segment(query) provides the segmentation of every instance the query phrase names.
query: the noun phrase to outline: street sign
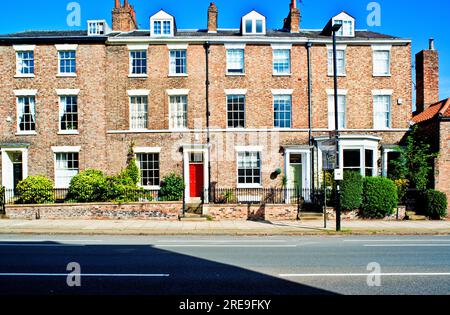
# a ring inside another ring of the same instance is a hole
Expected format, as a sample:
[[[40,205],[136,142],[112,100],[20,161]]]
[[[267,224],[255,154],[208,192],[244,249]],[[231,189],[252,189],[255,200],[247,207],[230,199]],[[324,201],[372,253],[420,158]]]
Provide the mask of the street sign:
[[[335,169],[336,161],[336,156],[335,151],[323,151],[323,163],[322,167],[324,171],[325,170],[330,171]]]
[[[335,169],[334,172],[334,180],[336,181],[340,181],[344,180],[344,176],[343,171],[342,169]]]

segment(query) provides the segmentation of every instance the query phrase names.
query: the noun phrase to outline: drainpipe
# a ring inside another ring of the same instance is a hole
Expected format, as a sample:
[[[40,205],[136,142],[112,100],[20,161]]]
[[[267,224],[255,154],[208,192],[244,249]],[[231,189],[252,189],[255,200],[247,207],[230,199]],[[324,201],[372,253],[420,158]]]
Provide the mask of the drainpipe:
[[[211,160],[210,137],[210,122],[209,95],[209,88],[210,84],[209,77],[209,60],[210,48],[210,44],[209,42],[205,42],[204,46],[206,59],[206,79],[205,83],[206,95],[206,123],[207,135],[208,157],[208,192],[207,190],[208,196],[208,203],[210,202],[211,192]]]
[[[314,170],[314,153],[313,142],[312,127],[313,129],[312,122],[312,78],[311,55],[311,50],[312,44],[313,43],[309,42],[306,45],[307,50],[308,72],[308,113],[309,135],[309,145],[311,148],[311,164],[310,162],[311,167],[310,184],[312,189],[314,189]]]

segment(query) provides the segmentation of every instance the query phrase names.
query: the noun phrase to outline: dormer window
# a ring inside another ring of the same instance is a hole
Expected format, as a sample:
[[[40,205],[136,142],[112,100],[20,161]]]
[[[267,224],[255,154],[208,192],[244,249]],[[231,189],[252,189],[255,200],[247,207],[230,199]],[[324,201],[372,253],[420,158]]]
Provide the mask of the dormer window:
[[[162,10],[161,10],[150,18],[151,32],[151,36],[162,36],[166,37],[170,36],[174,36],[174,17],[167,13]]]
[[[110,33],[110,29],[108,25],[105,20],[90,20],[86,23],[88,23],[88,36],[98,36],[105,35],[109,33]]]
[[[345,12],[343,12],[333,18],[332,20],[332,24],[341,24],[342,26],[340,30],[336,33],[337,36],[346,37],[354,37],[355,35],[355,19],[351,16]]]
[[[262,15],[255,11],[253,11],[243,17],[242,20],[242,34],[245,35],[265,35],[266,33],[266,18]]]

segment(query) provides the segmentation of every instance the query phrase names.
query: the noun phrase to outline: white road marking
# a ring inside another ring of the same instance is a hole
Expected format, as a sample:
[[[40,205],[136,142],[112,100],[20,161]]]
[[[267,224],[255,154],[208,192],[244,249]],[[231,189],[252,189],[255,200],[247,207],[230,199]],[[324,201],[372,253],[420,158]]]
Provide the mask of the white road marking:
[[[450,247],[450,244],[364,244],[364,247]]]
[[[288,241],[286,240],[158,240],[155,242],[162,243],[190,243],[188,242],[195,243],[249,243],[256,242],[254,243],[261,242],[268,243],[277,242],[284,243]]]
[[[0,240],[0,242],[16,242],[23,243],[28,242],[32,243],[43,242],[56,242],[61,243],[68,242],[73,243],[71,242],[84,243],[101,243],[105,241],[101,240],[61,240],[41,239],[34,239],[30,240],[22,239],[2,239],[4,240]]]
[[[343,240],[343,242],[368,242],[366,243],[373,242],[450,242],[450,239],[444,240],[445,239],[436,240],[438,239],[424,240],[415,240],[411,239],[407,240],[408,239],[402,240],[393,240],[381,239],[379,240]]]
[[[40,243],[32,244],[16,244],[12,243],[10,244],[0,244],[0,247],[81,247],[86,245],[80,244],[38,244]]]
[[[254,245],[246,244],[248,245],[243,244],[239,245],[235,244],[163,244],[159,245],[155,245],[155,247],[160,248],[170,248],[185,247],[189,248],[196,247],[202,248],[207,247],[219,248],[220,247],[233,247],[240,248],[238,247],[245,248],[257,248],[255,247],[262,248],[290,248],[297,247],[297,245],[275,245],[253,244]]]
[[[450,276],[450,272],[446,272],[448,273],[348,273],[320,274],[279,274],[280,277],[336,277],[356,277],[379,276]]]
[[[88,277],[170,277],[170,274],[82,274],[52,273],[0,273],[0,277],[64,277],[71,276]]]

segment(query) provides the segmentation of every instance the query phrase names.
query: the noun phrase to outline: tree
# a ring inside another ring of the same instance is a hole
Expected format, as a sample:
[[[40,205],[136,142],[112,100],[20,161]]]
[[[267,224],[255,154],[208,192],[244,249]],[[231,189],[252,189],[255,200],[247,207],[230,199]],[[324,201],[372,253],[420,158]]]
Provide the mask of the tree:
[[[425,190],[429,183],[430,175],[432,171],[432,161],[437,155],[431,152],[430,145],[425,143],[416,136],[417,125],[408,136],[406,140],[406,146],[398,148],[398,152],[400,153],[400,157],[392,162],[393,166],[394,166],[393,179],[405,179],[409,181],[411,187],[421,190]]]

